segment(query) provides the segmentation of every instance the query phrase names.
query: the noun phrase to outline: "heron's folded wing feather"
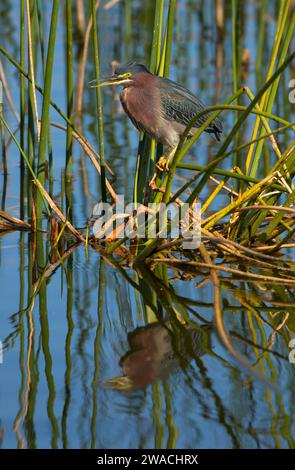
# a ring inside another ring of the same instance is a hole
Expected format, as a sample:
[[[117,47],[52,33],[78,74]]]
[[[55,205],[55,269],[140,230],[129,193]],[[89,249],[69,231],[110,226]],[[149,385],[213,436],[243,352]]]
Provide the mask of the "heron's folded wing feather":
[[[161,78],[160,94],[161,98],[162,107],[165,119],[178,122],[187,126],[195,116],[206,109],[203,103],[196,97],[186,89],[180,85],[165,78]],[[222,132],[222,124],[219,119],[215,118],[208,127],[215,131]],[[195,124],[194,127],[200,127],[205,121],[211,113],[209,113],[200,117]]]

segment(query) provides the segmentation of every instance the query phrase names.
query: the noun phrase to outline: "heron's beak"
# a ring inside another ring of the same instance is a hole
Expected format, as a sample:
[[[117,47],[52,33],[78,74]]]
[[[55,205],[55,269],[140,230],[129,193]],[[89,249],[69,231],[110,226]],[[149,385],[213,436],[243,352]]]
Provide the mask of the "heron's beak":
[[[126,73],[124,74],[118,75],[114,75],[108,79],[104,79],[100,81],[94,80],[90,82],[89,83],[90,87],[99,87],[113,85],[120,85],[124,84],[129,83],[132,75],[131,73]]]

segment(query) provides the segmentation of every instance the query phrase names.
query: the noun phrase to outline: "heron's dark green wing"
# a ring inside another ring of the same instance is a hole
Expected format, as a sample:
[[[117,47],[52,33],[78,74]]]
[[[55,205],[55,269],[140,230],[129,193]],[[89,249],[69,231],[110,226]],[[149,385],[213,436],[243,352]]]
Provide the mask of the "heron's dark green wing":
[[[175,82],[165,78],[159,78],[159,84],[162,107],[165,119],[172,121],[175,121],[186,126],[189,124],[196,115],[205,110],[204,104],[188,90]],[[215,118],[205,131],[214,133],[217,139],[220,140],[219,134],[222,132],[222,124],[219,119]],[[208,113],[197,120],[194,127],[198,128],[202,125],[211,113]]]

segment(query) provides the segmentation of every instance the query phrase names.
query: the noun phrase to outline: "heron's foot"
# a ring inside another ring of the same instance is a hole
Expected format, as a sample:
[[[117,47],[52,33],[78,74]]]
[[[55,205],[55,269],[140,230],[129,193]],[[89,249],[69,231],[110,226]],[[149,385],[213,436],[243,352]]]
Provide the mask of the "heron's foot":
[[[162,172],[167,171],[165,172],[169,171],[169,158],[167,158],[164,156],[162,156],[157,163],[156,166],[157,169]]]
[[[155,181],[157,177],[157,173],[155,172],[152,177],[150,181],[148,183],[148,187],[152,189],[154,189],[155,183]]]

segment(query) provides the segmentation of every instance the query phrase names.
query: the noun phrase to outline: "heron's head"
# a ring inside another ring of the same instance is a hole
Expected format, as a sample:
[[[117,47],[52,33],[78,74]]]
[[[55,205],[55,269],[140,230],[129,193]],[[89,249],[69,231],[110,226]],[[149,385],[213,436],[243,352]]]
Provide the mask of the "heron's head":
[[[112,85],[121,85],[125,87],[131,86],[136,84],[136,80],[139,74],[142,78],[142,74],[146,74],[150,75],[149,70],[142,64],[135,62],[129,62],[125,64],[119,64],[114,71],[113,75],[111,77],[102,80],[98,82],[95,80],[90,83],[91,87],[98,87]]]

